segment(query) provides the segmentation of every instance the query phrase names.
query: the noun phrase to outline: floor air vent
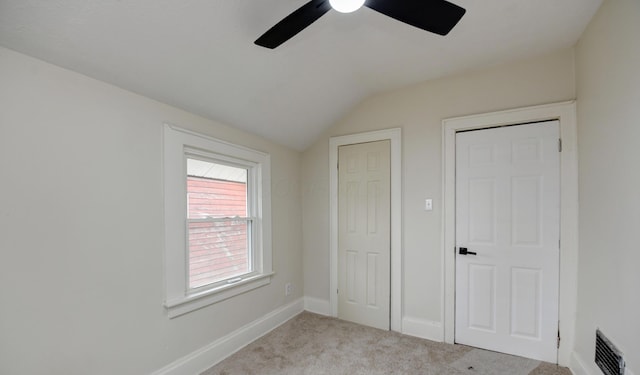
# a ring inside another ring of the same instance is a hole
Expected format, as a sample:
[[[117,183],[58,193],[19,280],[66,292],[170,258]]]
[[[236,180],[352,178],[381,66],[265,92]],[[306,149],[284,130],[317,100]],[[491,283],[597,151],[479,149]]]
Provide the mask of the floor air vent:
[[[598,329],[596,332],[596,343],[595,362],[605,375],[624,375],[625,371],[625,363],[621,352],[606,338],[602,332]]]

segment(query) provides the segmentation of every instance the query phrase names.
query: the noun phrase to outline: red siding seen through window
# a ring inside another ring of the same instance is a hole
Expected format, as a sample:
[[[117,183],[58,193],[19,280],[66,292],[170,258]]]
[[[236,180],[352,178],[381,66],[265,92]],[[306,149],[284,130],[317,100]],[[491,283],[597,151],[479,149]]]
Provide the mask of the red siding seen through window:
[[[205,222],[189,222],[189,288],[195,288],[229,278],[250,272],[247,235],[248,231],[248,223],[244,220]],[[187,176],[188,214],[189,219],[236,217],[247,217],[247,194],[246,183]]]

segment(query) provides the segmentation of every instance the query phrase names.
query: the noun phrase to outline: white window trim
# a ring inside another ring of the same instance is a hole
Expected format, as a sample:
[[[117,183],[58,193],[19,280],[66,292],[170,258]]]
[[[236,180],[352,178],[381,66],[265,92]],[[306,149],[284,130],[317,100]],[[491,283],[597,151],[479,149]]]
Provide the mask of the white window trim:
[[[272,274],[271,222],[270,177],[270,155],[223,141],[165,123],[163,133],[163,163],[165,255],[164,259],[165,293],[164,305],[167,310],[169,318],[175,317],[268,284],[270,284]],[[187,269],[188,271],[186,221],[187,210],[186,191],[186,171],[185,154],[195,149],[214,154],[219,160],[238,159],[253,165],[255,180],[254,180],[256,196],[253,200],[255,217],[253,250],[256,254],[253,272],[242,278],[236,278],[231,282],[223,285],[217,284],[210,288],[200,288],[189,293]]]

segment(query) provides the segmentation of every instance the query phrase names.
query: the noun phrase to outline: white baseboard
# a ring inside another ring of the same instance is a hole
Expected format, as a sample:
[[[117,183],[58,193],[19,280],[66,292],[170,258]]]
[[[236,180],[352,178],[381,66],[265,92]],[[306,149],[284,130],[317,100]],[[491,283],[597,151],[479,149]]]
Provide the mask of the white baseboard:
[[[330,303],[328,300],[324,300],[312,297],[304,297],[304,310],[314,313],[322,315],[331,316],[331,312]]]
[[[574,375],[591,375],[591,371],[589,370],[588,369],[585,363],[582,359],[579,354],[574,351],[571,355],[571,360],[569,368]]]
[[[198,374],[221,361],[239,350],[287,321],[300,313],[304,310],[303,298],[300,298],[295,301],[287,305],[283,306],[260,318],[201,348],[181,358],[154,372],[152,375],[191,375]]]
[[[442,325],[440,322],[426,320],[405,316],[402,320],[402,333],[408,335],[430,340],[440,342],[444,342],[444,333]]]

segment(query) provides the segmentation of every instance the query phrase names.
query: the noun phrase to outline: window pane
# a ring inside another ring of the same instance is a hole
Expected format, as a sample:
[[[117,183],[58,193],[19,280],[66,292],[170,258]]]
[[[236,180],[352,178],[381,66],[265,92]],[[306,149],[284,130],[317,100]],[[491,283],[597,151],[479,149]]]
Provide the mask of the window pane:
[[[246,220],[226,220],[213,222],[189,222],[189,288],[191,289],[232,278],[251,272],[250,248],[247,241],[249,225]],[[214,162],[187,158],[187,183],[188,219],[215,219],[247,216],[247,169],[230,166]]]
[[[248,234],[250,227],[250,221],[231,220],[229,221],[205,222],[189,222],[189,288],[194,288],[242,275],[251,272],[248,241]]]
[[[235,217],[247,217],[247,169],[194,159],[187,159],[187,185],[188,219]]]

